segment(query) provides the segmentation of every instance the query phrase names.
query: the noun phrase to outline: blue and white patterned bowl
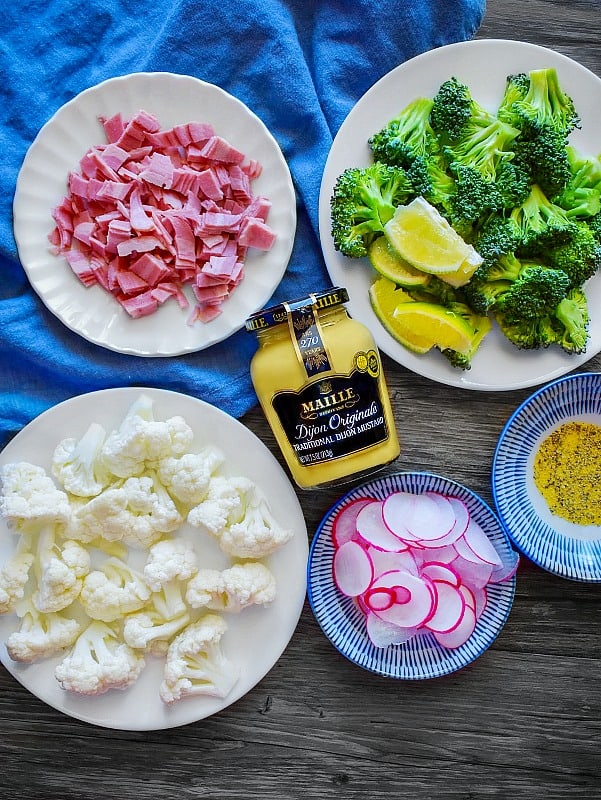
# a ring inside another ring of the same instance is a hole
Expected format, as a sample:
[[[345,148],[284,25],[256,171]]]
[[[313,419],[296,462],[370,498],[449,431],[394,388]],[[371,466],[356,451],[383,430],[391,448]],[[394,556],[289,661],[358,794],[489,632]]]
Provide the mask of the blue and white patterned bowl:
[[[331,536],[333,521],[339,509],[356,498],[369,497],[383,499],[395,491],[402,490],[417,493],[435,491],[460,498],[465,502],[474,518],[483,528],[499,552],[510,554],[512,545],[495,514],[481,498],[460,484],[440,476],[425,472],[402,472],[385,476],[358,486],[346,494],[331,507],[322,520],[312,541],[308,564],[308,596],[310,605],[317,621],[326,636],[341,654],[357,665],[369,671],[388,677],[412,680],[440,677],[467,666],[488,649],[503,627],[511,608],[515,591],[516,576],[502,583],[490,584],[488,588],[488,603],[470,639],[457,649],[447,649],[438,644],[431,633],[421,632],[408,643],[384,648],[375,647],[367,636],[365,618],[352,599],[343,595],[335,586],[332,575],[332,564],[335,551]]]
[[[507,422],[500,436],[493,459],[492,478],[492,491],[498,514],[510,538],[519,550],[533,562],[549,572],[568,579],[590,582],[601,582],[601,526],[585,526],[573,524],[551,513],[533,480],[533,462],[539,446],[548,435],[563,424],[573,420],[589,422],[601,425],[601,375],[597,373],[581,373],[561,378],[542,387],[522,403]]]

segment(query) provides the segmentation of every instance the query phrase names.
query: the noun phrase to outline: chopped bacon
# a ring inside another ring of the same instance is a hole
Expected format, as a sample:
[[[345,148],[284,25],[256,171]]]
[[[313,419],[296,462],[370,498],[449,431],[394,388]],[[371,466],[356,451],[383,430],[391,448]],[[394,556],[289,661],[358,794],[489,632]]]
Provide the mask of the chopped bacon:
[[[242,279],[248,247],[269,250],[276,236],[266,223],[271,204],[267,198],[253,195],[251,183],[261,173],[261,165],[220,137],[209,123],[190,122],[162,130],[156,117],[142,110],[127,121],[118,113],[109,118],[100,118],[107,141],[89,149],[81,158],[78,170],[68,173],[67,194],[53,210],[54,227],[48,238],[54,253],[64,255],[72,271],[85,286],[98,285],[110,292],[132,318],[150,315],[170,299],[186,310],[191,304],[183,289],[188,284],[195,302],[187,322],[209,322],[221,313],[223,303]]]

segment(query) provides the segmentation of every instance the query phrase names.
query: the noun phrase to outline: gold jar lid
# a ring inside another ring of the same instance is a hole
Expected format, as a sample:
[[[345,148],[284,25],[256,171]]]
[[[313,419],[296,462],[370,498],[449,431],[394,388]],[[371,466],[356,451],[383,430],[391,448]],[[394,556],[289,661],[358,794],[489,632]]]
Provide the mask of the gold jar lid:
[[[347,302],[349,298],[347,290],[342,287],[335,287],[308,295],[297,300],[283,302],[254,313],[246,320],[245,327],[247,331],[255,332],[287,322],[289,310],[310,307],[318,311]]]

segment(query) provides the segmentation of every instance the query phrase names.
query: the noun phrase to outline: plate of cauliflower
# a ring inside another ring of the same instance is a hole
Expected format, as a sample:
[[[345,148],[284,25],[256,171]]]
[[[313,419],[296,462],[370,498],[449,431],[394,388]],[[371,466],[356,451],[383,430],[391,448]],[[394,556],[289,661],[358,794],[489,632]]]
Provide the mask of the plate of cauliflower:
[[[142,388],[108,389],[75,397],[46,411],[23,429],[0,454],[0,659],[9,672],[33,694],[66,714],[100,726],[126,730],[164,729],[194,722],[222,710],[254,687],[276,663],[294,633],[305,600],[308,539],[302,510],[288,478],[270,451],[243,424],[203,401],[171,391]]]

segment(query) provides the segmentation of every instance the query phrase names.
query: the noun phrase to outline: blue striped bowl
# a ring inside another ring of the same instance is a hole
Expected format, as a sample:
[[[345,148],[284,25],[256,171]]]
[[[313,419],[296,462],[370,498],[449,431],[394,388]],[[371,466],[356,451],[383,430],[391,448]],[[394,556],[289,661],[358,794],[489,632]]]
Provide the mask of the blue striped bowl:
[[[540,567],[563,578],[589,582],[601,582],[601,526],[578,526],[551,514],[545,501],[534,484],[533,475],[533,463],[537,450],[544,438],[561,425],[572,420],[586,421],[601,425],[601,375],[597,373],[581,373],[561,378],[542,387],[522,403],[507,422],[500,436],[494,455],[492,473],[492,492],[499,516],[510,538],[521,552]]]
[[[321,521],[311,544],[308,565],[308,599],[316,619],[326,636],[339,652],[355,664],[369,671],[388,677],[411,680],[434,678],[446,675],[466,666],[487,650],[500,632],[510,612],[515,591],[515,578],[488,587],[488,603],[470,639],[458,649],[447,649],[438,644],[430,632],[420,633],[408,643],[381,648],[375,647],[367,636],[365,618],[352,599],[341,594],[333,583],[332,572],[334,549],[331,536],[333,521],[339,509],[356,498],[371,497],[381,499],[398,490],[420,493],[431,490],[457,497],[465,502],[474,518],[483,528],[500,553],[511,550],[510,541],[494,513],[478,496],[460,484],[440,476],[425,472],[403,472],[385,476],[354,488],[332,506]]]

